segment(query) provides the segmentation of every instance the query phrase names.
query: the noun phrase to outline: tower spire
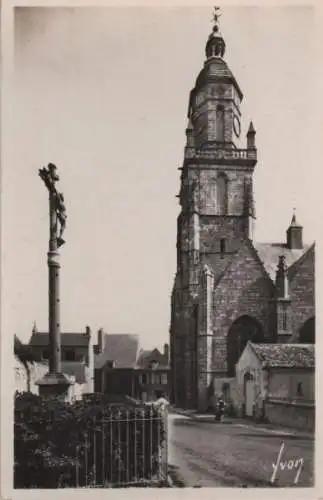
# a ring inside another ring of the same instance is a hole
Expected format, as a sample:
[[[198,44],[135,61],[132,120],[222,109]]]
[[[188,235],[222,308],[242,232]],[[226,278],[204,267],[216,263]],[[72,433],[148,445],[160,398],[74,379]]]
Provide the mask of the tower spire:
[[[288,248],[293,249],[298,249],[303,248],[303,238],[302,233],[303,229],[301,224],[297,221],[296,216],[296,212],[295,208],[294,208],[291,222],[287,230],[287,244]]]

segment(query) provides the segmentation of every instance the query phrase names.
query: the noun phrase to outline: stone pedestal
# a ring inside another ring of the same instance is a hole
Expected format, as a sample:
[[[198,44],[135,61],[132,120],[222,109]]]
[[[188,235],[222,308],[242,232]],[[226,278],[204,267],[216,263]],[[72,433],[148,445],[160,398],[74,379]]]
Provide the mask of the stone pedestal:
[[[73,382],[68,379],[64,374],[60,373],[51,373],[49,372],[43,376],[37,383],[39,390],[39,395],[46,397],[57,397],[65,401],[69,399],[69,389]]]

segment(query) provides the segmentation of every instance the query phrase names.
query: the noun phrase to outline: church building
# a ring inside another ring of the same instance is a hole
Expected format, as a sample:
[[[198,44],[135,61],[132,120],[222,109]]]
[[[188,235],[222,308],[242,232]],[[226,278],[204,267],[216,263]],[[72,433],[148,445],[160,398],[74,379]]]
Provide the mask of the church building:
[[[225,41],[219,30],[217,15],[215,13],[215,24],[206,44],[205,61],[189,97],[186,139],[179,197],[180,211],[177,222],[177,268],[172,294],[170,335],[172,380],[171,395],[173,404],[178,408],[206,409],[209,401],[210,389],[215,386],[224,389],[235,379],[236,365],[248,341],[254,343],[315,343],[314,256],[314,243],[308,245],[303,242],[302,227],[292,212],[285,240],[279,243],[257,243],[254,239],[255,208],[253,198],[253,176],[257,163],[256,131],[251,121],[245,141],[240,136],[243,117],[240,110],[243,94],[225,59]]]

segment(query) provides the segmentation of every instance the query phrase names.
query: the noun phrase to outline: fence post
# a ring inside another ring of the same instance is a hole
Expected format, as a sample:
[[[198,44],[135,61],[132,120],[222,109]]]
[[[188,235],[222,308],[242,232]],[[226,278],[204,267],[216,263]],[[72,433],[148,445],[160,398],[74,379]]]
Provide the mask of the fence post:
[[[137,436],[136,438],[137,430],[137,425],[136,427],[137,421],[137,410],[135,407],[134,414],[134,480],[137,481],[137,453],[136,455],[137,447]]]
[[[106,485],[105,484],[105,437],[104,416],[102,419],[102,429],[101,427],[102,435],[102,486]]]
[[[164,442],[164,446],[165,446],[164,450],[165,457],[164,455],[165,473],[165,480],[167,480],[168,474],[168,408],[165,404],[164,411],[164,433],[165,437]]]
[[[152,479],[153,471],[153,417],[154,415],[153,408],[154,407],[150,406],[150,419],[149,417],[150,425],[150,479]]]
[[[85,433],[85,485],[87,488],[88,482],[88,441],[87,430]]]
[[[121,431],[120,427],[121,413],[120,408],[117,413],[118,423],[118,482],[120,485],[120,477],[121,459]]]
[[[145,409],[143,409],[141,413],[142,427],[142,478],[145,479]]]
[[[130,441],[129,436],[129,412],[127,408],[126,411],[126,415],[125,413],[126,419],[126,458],[127,456],[126,463],[126,471],[127,469],[126,476],[126,481],[129,482],[130,480],[130,469],[129,450]]]
[[[110,469],[110,482],[112,485],[113,481],[113,444],[112,440],[113,430],[113,419],[112,410],[110,409],[109,419],[110,421],[110,465],[109,463]]]
[[[93,440],[93,482],[96,487],[96,482],[97,478],[96,473],[96,435],[96,420],[94,416],[93,423],[94,421]]]

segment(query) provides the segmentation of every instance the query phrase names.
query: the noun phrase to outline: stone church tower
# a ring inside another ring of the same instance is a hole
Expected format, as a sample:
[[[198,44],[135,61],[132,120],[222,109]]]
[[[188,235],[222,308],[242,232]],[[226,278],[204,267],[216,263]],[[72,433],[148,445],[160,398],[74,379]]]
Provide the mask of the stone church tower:
[[[240,105],[244,95],[225,60],[225,42],[215,17],[215,24],[206,44],[204,65],[189,96],[188,119],[179,201],[181,209],[177,222],[177,269],[172,296],[171,328],[172,400],[179,407],[202,408],[207,405],[208,393],[216,378],[226,384],[235,374],[235,365],[247,341],[275,342],[296,341],[299,327],[314,316],[314,247],[302,244],[302,228],[296,221],[295,214],[288,230],[286,243],[257,245],[253,240],[255,214],[253,198],[253,175],[257,162],[256,133],[252,121],[241,145],[241,117]],[[299,322],[293,314],[293,295],[291,289],[297,290],[299,275],[298,263],[306,269],[309,288],[303,297],[299,297],[300,317]],[[314,337],[313,329],[305,335]]]

